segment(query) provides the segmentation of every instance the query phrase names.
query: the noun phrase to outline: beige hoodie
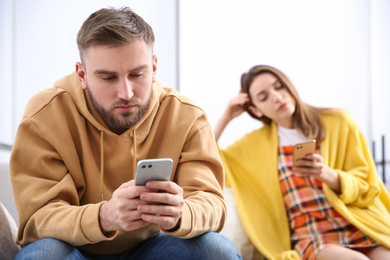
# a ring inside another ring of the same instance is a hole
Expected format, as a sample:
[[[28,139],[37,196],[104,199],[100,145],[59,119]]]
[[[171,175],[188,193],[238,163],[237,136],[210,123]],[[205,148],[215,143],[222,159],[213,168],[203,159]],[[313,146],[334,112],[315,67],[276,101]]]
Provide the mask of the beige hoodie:
[[[99,224],[99,210],[103,200],[109,200],[115,190],[123,183],[133,179],[137,161],[144,159],[170,157],[174,162],[171,180],[179,184],[184,190],[185,203],[180,227],[170,234],[182,238],[190,238],[209,231],[221,231],[227,214],[223,196],[224,176],[221,162],[210,124],[204,112],[191,101],[172,89],[162,87],[159,82],[154,83],[150,106],[140,122],[120,136],[110,131],[90,103],[86,92],[82,90],[77,75],[74,73],[59,80],[54,87],[40,92],[29,101],[22,120],[18,129],[10,162],[11,180],[19,218],[18,241],[22,246],[45,237],[57,238],[93,254],[115,254],[131,249],[160,231],[158,225],[152,224],[131,232],[114,232],[103,234]]]

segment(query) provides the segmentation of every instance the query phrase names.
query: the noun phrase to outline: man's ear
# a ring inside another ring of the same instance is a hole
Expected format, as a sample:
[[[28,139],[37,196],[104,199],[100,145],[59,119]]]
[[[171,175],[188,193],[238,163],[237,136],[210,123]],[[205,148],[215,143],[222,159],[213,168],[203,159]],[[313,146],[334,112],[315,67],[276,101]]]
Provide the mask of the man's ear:
[[[79,80],[80,80],[81,86],[85,91],[87,88],[86,72],[85,71],[83,66],[80,62],[76,62],[76,68],[75,70]]]
[[[155,82],[156,81],[157,65],[157,56],[155,55],[153,55],[152,65],[153,69],[153,75],[152,82]]]
[[[257,108],[251,105],[251,106],[248,107],[248,108],[250,111],[251,112],[258,117],[261,118],[263,115]]]

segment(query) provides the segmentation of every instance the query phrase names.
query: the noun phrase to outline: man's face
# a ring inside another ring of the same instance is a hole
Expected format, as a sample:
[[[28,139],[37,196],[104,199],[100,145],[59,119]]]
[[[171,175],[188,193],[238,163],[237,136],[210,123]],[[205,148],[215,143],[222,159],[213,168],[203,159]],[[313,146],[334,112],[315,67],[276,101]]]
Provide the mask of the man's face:
[[[152,47],[147,44],[142,40],[137,40],[131,43],[115,47],[101,46],[93,46],[84,51],[84,67],[79,63],[76,64],[76,72],[80,80],[83,89],[88,91],[93,105],[111,130],[119,135],[136,124],[142,117],[148,107],[152,93],[152,85],[155,79],[157,64],[157,57],[152,55]]]

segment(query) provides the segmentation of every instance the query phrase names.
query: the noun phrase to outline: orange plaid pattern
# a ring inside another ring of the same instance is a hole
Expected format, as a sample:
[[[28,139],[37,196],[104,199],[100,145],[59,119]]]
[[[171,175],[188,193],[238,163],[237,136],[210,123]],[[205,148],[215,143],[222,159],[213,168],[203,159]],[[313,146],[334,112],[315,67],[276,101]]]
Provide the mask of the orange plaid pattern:
[[[290,222],[291,234],[291,241],[294,248],[300,255],[304,259],[315,259],[318,252],[327,246],[337,244],[345,247],[354,248],[377,246],[376,242],[355,227],[347,220],[338,213],[328,202],[322,189],[322,182],[315,178],[311,177],[300,177],[293,174],[292,169],[292,146],[279,147],[278,164],[279,180],[288,217]],[[319,152],[319,146],[316,151]]]

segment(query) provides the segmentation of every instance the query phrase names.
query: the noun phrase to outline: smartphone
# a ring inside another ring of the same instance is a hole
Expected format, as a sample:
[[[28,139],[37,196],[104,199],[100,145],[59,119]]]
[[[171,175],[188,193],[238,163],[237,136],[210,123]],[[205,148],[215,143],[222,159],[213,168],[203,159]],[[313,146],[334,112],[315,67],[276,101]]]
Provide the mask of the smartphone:
[[[312,140],[294,145],[293,150],[293,166],[297,165],[297,161],[300,159],[301,159],[307,155],[307,154],[311,154],[315,152],[316,146],[316,140]]]
[[[173,164],[173,160],[170,158],[160,158],[156,159],[148,159],[140,160],[137,164],[135,179],[135,185],[145,185],[147,181],[155,180],[166,181],[170,180]]]

